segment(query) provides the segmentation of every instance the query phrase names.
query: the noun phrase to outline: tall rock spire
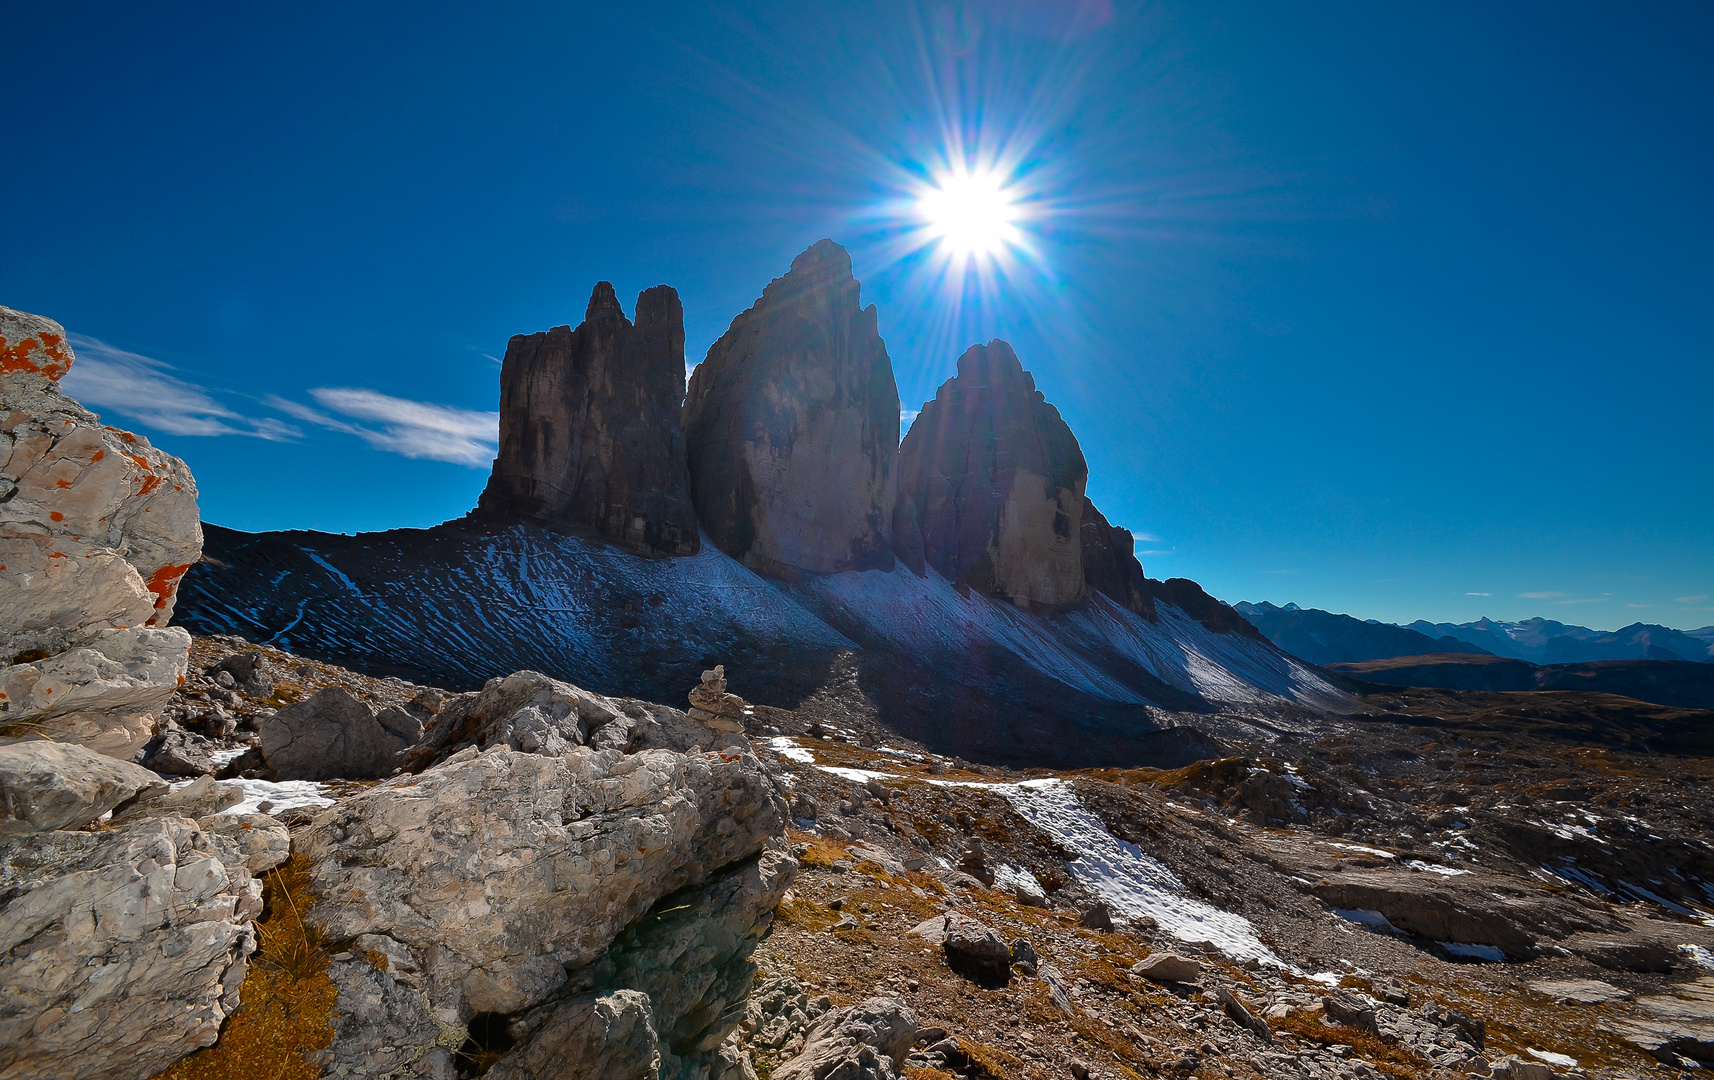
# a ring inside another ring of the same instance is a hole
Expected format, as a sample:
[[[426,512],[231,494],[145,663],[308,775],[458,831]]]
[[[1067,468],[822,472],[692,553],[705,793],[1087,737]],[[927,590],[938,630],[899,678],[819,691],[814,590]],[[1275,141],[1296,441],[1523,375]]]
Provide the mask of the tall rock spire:
[[[770,573],[891,569],[890,533],[895,491],[893,467],[899,439],[899,401],[891,363],[878,331],[876,308],[859,306],[860,288],[845,248],[824,238],[795,259],[788,273],[769,284],[753,307],[737,316],[691,377],[683,415],[693,498],[702,526],[717,547],[755,569]]]
[[[494,520],[528,520],[566,531],[591,532],[639,554],[665,556],[695,554],[700,543],[678,417],[684,392],[683,309],[675,289],[662,285],[644,291],[637,299],[635,324],[626,318],[610,282],[595,285],[582,325],[511,338],[502,365],[499,452],[477,513]]]
[[[1023,606],[1063,607],[1082,598],[1085,587],[1081,534],[1087,464],[1072,431],[1039,391],[1008,343],[997,339],[987,345],[974,345],[958,360],[958,374],[940,386],[933,401],[925,403],[898,452],[898,498],[894,518],[895,548],[899,558],[919,573],[929,566],[949,579]]]

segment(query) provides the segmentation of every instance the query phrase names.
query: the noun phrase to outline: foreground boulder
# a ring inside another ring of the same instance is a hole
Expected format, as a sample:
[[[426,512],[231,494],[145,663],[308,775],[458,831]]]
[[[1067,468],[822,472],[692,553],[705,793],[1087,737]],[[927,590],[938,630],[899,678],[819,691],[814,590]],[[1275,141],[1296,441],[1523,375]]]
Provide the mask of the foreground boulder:
[[[0,846],[0,1077],[37,1080],[132,1080],[152,1076],[186,1054],[215,1042],[224,1019],[236,1007],[254,937],[251,924],[262,908],[261,889],[235,844],[177,816],[156,816],[101,832],[50,831],[31,834]]]
[[[830,1012],[813,1024],[805,1035],[802,1053],[771,1073],[775,1080],[890,1080],[903,1074],[903,1063],[918,1030],[916,1013],[896,997],[879,996]]]
[[[674,289],[663,285],[646,290],[637,298],[635,324],[626,318],[610,282],[597,283],[581,324],[510,339],[502,366],[499,451],[477,512],[494,520],[529,520],[566,531],[592,533],[638,554],[677,556],[697,553],[700,542],[679,422],[685,385],[683,307]]]
[[[441,711],[420,749],[420,774],[367,789],[323,814],[295,845],[308,858],[318,900],[312,916],[333,943],[350,942],[352,955],[387,959],[337,961],[329,972],[339,990],[334,1040],[321,1062],[324,1071],[451,1076],[452,1033],[503,1030],[511,1047],[487,1075],[498,1077],[556,1077],[568,1060],[607,1064],[590,1075],[688,1075],[699,1069],[722,1071],[720,1047],[740,1018],[753,973],[749,956],[796,870],[781,849],[786,811],[769,777],[741,741],[712,753],[592,747],[608,730],[649,728],[654,718],[628,716],[620,704],[532,673],[519,673]],[[706,742],[709,731],[678,716]]]
[[[0,838],[42,831],[80,829],[140,793],[166,787],[158,776],[145,768],[102,755],[75,744],[62,744],[41,739],[0,746]]]
[[[767,574],[803,570],[819,573],[892,568],[889,545],[894,499],[894,461],[899,442],[899,399],[890,360],[879,333],[875,306],[860,307],[860,290],[844,247],[824,239],[797,257],[786,275],[771,282],[753,307],[736,317],[691,376],[682,414],[693,497],[702,528],[721,551]]]
[[[194,483],[184,462],[153,447],[143,437],[101,425],[99,418],[59,391],[58,380],[74,363],[63,328],[44,318],[0,307],[0,738],[44,737],[79,743],[115,757],[129,758],[148,740],[156,716],[185,673],[189,635],[165,627],[172,614],[179,580],[200,555],[202,539]]]
[[[1054,407],[1047,403],[1007,342],[972,346],[958,361],[958,375],[944,383],[922,410],[899,448],[898,499],[894,516],[894,547],[900,559],[921,575],[929,567],[947,579],[1023,606],[1063,607],[1081,599],[1085,589],[1081,527],[1088,470],[1076,438]]]

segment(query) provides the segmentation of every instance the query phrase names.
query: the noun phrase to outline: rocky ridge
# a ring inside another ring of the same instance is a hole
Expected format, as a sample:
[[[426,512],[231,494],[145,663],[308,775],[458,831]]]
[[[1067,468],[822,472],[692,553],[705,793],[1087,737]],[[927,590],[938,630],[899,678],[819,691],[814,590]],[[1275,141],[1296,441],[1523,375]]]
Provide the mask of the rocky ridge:
[[[894,460],[899,443],[899,400],[890,360],[879,334],[876,307],[862,308],[848,253],[832,240],[822,240],[797,257],[787,274],[770,283],[754,306],[739,315],[691,375],[682,418],[697,515],[715,546],[746,565],[769,574],[797,570],[822,573],[891,568]]]
[[[663,285],[646,290],[637,297],[635,324],[626,317],[609,282],[597,283],[581,325],[511,338],[502,365],[499,452],[476,513],[496,521],[529,520],[557,528],[601,536],[624,550],[647,556],[695,555],[700,543],[678,414],[684,393],[683,307],[674,289]]]
[[[938,388],[935,399],[925,404],[899,449],[899,500],[895,515],[894,547],[901,560],[920,574],[929,566],[948,580],[1025,607],[1067,607],[1081,598],[1085,589],[1081,528],[1088,468],[1074,435],[1041,393],[1007,342],[972,346],[958,361],[958,374]]]

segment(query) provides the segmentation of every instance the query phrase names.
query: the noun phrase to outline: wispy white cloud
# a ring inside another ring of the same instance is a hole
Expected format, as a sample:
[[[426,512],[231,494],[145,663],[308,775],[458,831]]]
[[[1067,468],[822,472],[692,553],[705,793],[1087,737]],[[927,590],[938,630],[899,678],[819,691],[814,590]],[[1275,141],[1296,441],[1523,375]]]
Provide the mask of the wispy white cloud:
[[[1627,603],[1625,606],[1632,609],[1645,609],[1653,607],[1655,605],[1638,603]]]
[[[1471,591],[1465,593],[1466,596],[1477,597],[1488,597],[1492,595],[1491,592],[1479,592]]]
[[[1708,594],[1700,594],[1702,595],[1688,596],[1675,598],[1677,603],[1684,604],[1693,604],[1708,599]]]
[[[1153,549],[1141,551],[1135,553],[1138,557],[1147,556],[1156,557],[1176,554],[1176,548],[1167,548],[1165,549]]]
[[[219,402],[208,389],[174,376],[172,366],[153,358],[114,347],[98,340],[74,334],[68,336],[77,357],[71,369],[61,380],[62,389],[87,407],[127,418],[138,423],[177,436],[242,435],[280,442],[301,437],[300,429],[273,418],[247,416]]]
[[[1557,599],[1567,595],[1561,591],[1543,591],[1541,592],[1529,592],[1517,594],[1519,598],[1541,600]]]
[[[499,414],[397,398],[364,388],[324,387],[309,391],[322,410],[272,395],[263,402],[268,406],[309,424],[359,437],[377,449],[415,459],[437,460],[477,468],[488,467],[497,451]]]
[[[1576,605],[1600,602],[1606,602],[1607,597],[1599,597],[1595,598],[1586,598],[1562,600],[1556,602],[1560,606],[1571,605]]]

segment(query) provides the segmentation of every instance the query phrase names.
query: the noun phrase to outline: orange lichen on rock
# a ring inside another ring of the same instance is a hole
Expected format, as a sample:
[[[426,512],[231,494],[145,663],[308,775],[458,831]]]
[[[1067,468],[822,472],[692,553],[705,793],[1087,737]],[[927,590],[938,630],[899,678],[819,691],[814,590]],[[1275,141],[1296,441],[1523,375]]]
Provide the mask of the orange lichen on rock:
[[[0,374],[23,372],[36,373],[57,381],[68,371],[73,360],[70,351],[66,346],[64,336],[43,329],[34,335],[14,342],[0,336]],[[39,353],[38,359],[31,359],[31,353]]]
[[[164,608],[174,594],[178,582],[189,569],[191,563],[177,566],[171,565],[162,566],[153,573],[146,582],[146,588],[157,597],[154,605],[157,610]]]

